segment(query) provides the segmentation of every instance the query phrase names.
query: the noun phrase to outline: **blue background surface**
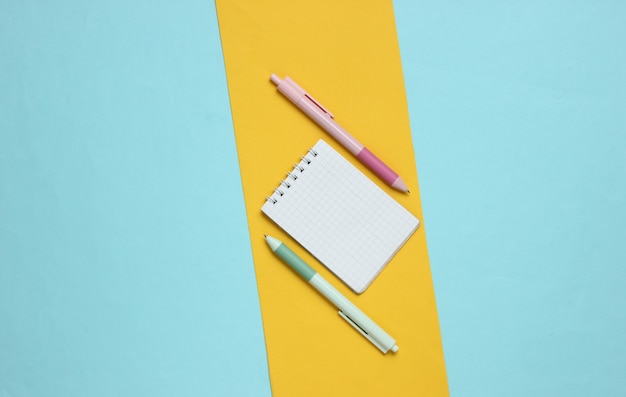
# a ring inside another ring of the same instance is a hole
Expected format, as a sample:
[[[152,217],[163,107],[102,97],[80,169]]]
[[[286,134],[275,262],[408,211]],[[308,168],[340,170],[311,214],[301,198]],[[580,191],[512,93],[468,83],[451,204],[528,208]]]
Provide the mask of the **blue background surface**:
[[[0,0],[0,396],[216,395],[269,395],[268,375],[216,17],[213,2],[187,1],[36,2]],[[626,368],[626,243],[626,27],[622,22],[626,7],[622,2],[539,1],[504,3],[494,1],[418,2],[402,0],[395,5],[430,254],[452,396],[626,396],[622,375]]]
[[[1,1],[0,6],[0,397],[60,396],[270,396],[264,340],[215,11],[212,2],[190,1]]]
[[[513,2],[487,1],[424,2],[396,1],[395,7],[428,242],[450,386],[451,396],[626,396],[626,347],[626,37],[626,3],[614,1],[535,1]]]

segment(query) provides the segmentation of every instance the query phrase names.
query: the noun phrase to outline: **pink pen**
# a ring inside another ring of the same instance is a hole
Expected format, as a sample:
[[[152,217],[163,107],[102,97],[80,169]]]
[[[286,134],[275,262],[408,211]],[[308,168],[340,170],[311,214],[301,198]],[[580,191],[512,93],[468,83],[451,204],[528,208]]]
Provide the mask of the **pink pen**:
[[[318,124],[373,172],[379,176],[382,180],[392,187],[403,192],[408,192],[408,188],[400,176],[379,159],[362,144],[358,141],[339,125],[335,122],[332,114],[291,79],[286,76],[282,81],[277,75],[271,74],[271,81],[276,85],[278,90]]]

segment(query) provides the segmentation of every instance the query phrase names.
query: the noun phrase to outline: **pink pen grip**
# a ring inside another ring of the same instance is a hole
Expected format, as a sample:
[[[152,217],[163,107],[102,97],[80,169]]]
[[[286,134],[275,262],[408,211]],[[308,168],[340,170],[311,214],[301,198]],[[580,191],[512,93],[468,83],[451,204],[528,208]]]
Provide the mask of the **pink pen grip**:
[[[398,178],[398,174],[396,173],[386,165],[364,146],[357,156],[357,158],[384,181],[389,185],[393,185]]]

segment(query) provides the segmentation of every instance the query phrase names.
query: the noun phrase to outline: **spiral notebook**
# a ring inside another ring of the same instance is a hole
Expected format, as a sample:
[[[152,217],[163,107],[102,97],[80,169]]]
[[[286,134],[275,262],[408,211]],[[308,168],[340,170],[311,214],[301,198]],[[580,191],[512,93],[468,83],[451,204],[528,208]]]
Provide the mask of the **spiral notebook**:
[[[355,292],[362,293],[371,283],[419,226],[419,220],[324,141],[320,139],[301,159],[287,176],[267,199],[261,210]]]

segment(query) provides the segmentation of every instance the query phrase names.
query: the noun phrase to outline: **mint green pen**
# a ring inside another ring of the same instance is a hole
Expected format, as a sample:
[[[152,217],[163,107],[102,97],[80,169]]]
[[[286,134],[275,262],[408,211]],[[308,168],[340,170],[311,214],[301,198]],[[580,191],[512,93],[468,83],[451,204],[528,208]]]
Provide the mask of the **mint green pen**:
[[[292,268],[306,281],[313,286],[339,309],[339,315],[343,318],[385,354],[390,350],[395,353],[399,350],[395,340],[338,291],[282,242],[272,237],[265,235],[266,241],[274,253]]]

